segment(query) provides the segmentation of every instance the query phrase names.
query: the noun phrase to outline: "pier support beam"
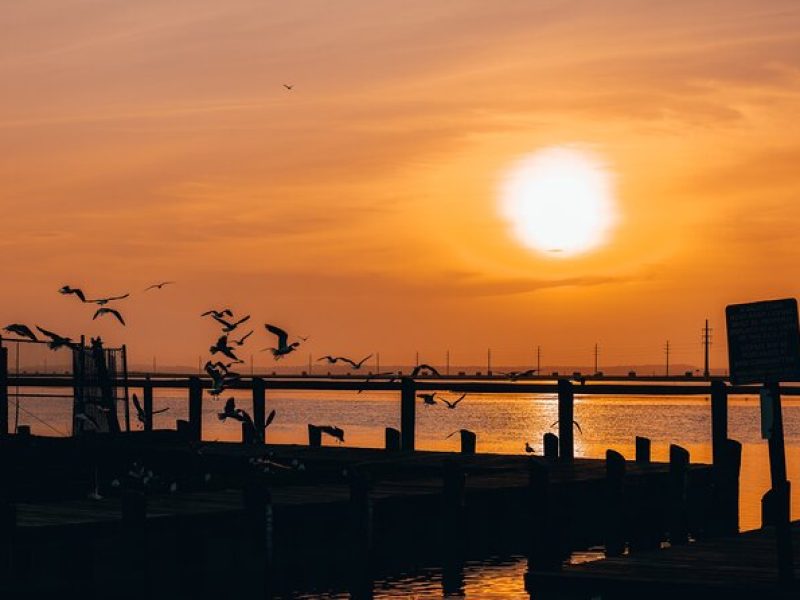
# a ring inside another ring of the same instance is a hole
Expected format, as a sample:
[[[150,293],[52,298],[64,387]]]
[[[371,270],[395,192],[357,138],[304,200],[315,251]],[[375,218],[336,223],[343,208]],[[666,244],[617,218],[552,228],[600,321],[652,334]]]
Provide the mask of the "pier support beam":
[[[689,452],[680,446],[672,444],[669,449],[670,464],[669,469],[669,484],[670,488],[668,524],[669,530],[669,540],[672,545],[688,544],[688,480]]]
[[[144,416],[143,429],[148,432],[153,430],[153,386],[149,375],[146,374],[142,389],[143,397],[143,403],[142,407],[144,411]]]
[[[604,538],[605,556],[610,557],[621,556],[625,549],[625,507],[626,503],[624,494],[625,460],[621,454],[613,450],[606,450],[606,481],[605,534]]]
[[[264,427],[266,416],[266,382],[261,378],[255,377],[252,381],[252,391],[253,397],[252,418],[255,425],[255,443],[266,443],[266,430]]]
[[[636,436],[635,441],[635,460],[637,464],[649,464],[651,461],[651,440],[648,438]]]
[[[406,377],[401,378],[401,442],[402,450],[407,452],[415,450],[415,423],[416,401],[416,383],[412,378]]]
[[[385,450],[393,452],[401,450],[401,433],[398,429],[387,427],[385,430]]]
[[[715,466],[724,461],[724,455],[726,443],[728,439],[727,431],[728,419],[728,391],[725,382],[721,380],[712,380],[711,386],[712,440],[712,461]]]
[[[573,431],[574,411],[574,393],[572,383],[566,379],[559,379],[558,384],[558,391],[559,461],[566,463],[572,463],[574,460],[574,435]]]
[[[201,381],[198,377],[194,376],[189,378],[189,414],[190,434],[193,441],[201,441],[202,437],[202,396],[203,390]]]
[[[549,432],[544,434],[543,439],[544,457],[549,460],[558,460],[559,444],[559,438],[554,434]]]

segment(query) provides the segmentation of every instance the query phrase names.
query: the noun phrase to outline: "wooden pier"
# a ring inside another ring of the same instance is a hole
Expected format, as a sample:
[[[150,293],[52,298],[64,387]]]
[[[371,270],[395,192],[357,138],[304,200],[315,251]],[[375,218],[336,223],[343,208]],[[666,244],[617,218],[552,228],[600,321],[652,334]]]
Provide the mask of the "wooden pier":
[[[533,598],[550,597],[557,592],[560,597],[587,598],[601,596],[605,599],[662,598],[702,599],[715,598],[750,600],[790,599],[800,597],[800,587],[796,583],[800,574],[800,551],[794,554],[795,582],[781,585],[777,565],[776,538],[774,528],[768,527],[736,535],[661,549],[566,566],[558,572],[531,571],[526,576],[526,588]],[[792,524],[793,548],[800,548],[800,520]]]

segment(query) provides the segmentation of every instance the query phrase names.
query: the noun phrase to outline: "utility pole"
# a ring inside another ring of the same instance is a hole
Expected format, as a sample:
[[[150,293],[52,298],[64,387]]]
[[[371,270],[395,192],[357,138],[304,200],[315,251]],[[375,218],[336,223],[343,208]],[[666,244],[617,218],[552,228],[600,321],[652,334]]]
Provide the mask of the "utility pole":
[[[669,374],[669,365],[670,347],[669,340],[667,340],[664,347],[666,359],[666,375],[668,378]]]
[[[380,373],[380,353],[378,352],[376,352],[376,373]]]
[[[156,358],[157,357],[153,356],[152,367],[153,372],[155,375],[156,369]]]
[[[705,326],[702,332],[702,342],[704,346],[704,370],[703,375],[706,379],[710,377],[709,362],[709,347],[711,343],[711,331],[712,331],[709,327],[709,322],[707,318],[705,321]]]
[[[599,345],[595,342],[594,349],[594,374],[598,374],[598,365]]]
[[[450,352],[448,349],[446,352],[446,375],[450,376]]]
[[[415,366],[418,366],[419,364],[419,353],[420,352],[416,351],[415,356]]]
[[[308,355],[308,370],[307,372],[310,377],[312,370],[312,355],[310,352]]]
[[[537,344],[537,350],[536,369],[537,375],[541,375],[541,368],[540,364],[541,360],[541,346]]]
[[[487,348],[487,375],[491,375],[491,348]]]

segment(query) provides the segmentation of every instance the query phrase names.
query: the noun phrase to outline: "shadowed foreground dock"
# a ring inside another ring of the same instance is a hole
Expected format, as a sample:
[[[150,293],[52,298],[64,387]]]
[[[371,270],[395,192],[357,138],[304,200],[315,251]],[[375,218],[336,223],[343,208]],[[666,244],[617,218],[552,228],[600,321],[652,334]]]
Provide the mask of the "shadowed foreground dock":
[[[530,571],[526,576],[526,587],[535,598],[536,592],[561,594],[579,598],[600,595],[604,598],[682,598],[686,599],[717,598],[752,600],[800,598],[800,588],[797,584],[780,587],[777,566],[775,533],[772,526],[736,535],[657,550],[604,559],[597,561],[566,566],[559,572]],[[800,520],[792,523],[793,546],[800,549]],[[795,552],[794,561],[795,582],[800,574],[800,554]]]

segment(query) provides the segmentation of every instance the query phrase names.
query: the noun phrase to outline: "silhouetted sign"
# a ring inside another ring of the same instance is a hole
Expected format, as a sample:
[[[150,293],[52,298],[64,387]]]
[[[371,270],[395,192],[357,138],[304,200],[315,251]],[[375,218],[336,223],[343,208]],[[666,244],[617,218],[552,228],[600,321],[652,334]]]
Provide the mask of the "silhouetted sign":
[[[800,381],[800,327],[798,323],[798,307],[795,298],[732,305],[726,306],[726,313],[730,377],[732,384],[762,383],[788,381]]]

